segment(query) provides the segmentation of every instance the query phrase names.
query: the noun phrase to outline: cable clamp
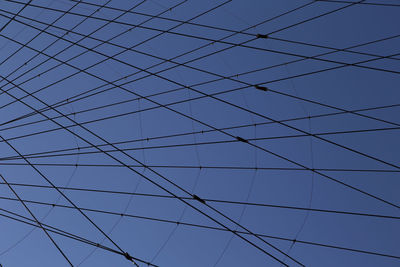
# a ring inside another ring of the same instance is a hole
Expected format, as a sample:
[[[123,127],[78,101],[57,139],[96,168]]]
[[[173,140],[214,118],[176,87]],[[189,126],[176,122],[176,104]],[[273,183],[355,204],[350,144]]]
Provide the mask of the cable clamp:
[[[257,34],[256,37],[258,38],[262,38],[267,39],[268,37],[268,35],[266,34]]]
[[[254,86],[254,87],[259,90],[264,91],[268,91],[268,88],[263,86],[257,85]]]
[[[201,203],[206,204],[206,201],[198,196],[194,194],[192,196],[194,197],[192,198],[200,202]]]
[[[249,141],[241,137],[237,136],[236,135],[236,139],[241,142],[248,143],[249,143]]]

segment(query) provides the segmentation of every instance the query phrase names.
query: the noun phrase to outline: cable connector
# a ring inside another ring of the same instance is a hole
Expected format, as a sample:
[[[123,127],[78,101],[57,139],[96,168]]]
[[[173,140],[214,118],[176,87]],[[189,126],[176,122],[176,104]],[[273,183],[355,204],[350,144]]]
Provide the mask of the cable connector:
[[[192,196],[194,197],[192,198],[198,201],[203,204],[206,204],[206,201],[198,196],[194,194]]]
[[[254,87],[259,90],[264,91],[268,91],[268,88],[263,86],[257,85],[254,86]]]
[[[257,34],[256,37],[258,38],[262,38],[267,39],[268,37],[268,35],[266,34]]]
[[[248,143],[249,143],[249,141],[241,137],[237,136],[236,135],[236,139],[241,142]]]

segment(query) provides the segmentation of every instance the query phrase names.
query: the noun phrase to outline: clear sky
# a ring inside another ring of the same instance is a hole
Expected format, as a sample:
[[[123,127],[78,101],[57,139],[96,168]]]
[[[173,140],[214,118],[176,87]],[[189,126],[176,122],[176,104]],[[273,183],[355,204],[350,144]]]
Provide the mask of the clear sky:
[[[272,0],[174,0],[108,1],[31,0],[2,0],[0,6],[0,184],[0,263],[5,267],[36,266],[276,266],[400,266],[400,261],[400,174],[400,91],[400,30],[400,1]]]

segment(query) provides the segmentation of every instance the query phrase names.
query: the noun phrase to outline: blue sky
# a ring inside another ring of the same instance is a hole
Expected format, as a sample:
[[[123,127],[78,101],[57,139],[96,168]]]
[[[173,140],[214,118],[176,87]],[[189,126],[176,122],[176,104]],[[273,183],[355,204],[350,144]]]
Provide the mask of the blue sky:
[[[399,125],[399,19],[400,3],[396,1],[178,1],[145,0],[129,1],[4,0],[0,6],[0,73],[1,145],[0,227],[0,264],[7,266],[133,266],[122,254],[128,252],[139,266],[267,266],[398,266],[400,257],[399,244]]]

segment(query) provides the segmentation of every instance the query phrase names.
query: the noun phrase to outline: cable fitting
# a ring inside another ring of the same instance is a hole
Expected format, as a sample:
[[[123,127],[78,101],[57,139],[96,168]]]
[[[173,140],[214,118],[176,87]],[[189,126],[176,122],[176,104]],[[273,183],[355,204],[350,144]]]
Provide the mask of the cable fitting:
[[[192,198],[200,202],[201,203],[206,204],[206,201],[198,196],[194,194],[192,196],[194,197]]]
[[[248,143],[249,143],[249,141],[241,137],[237,136],[236,135],[236,139],[241,142]]]
[[[259,90],[264,91],[268,91],[268,88],[263,86],[255,85],[254,87]]]
[[[133,260],[132,256],[129,256],[131,255],[127,252],[125,252],[124,255],[126,259],[133,262]]]
[[[267,39],[268,37],[268,35],[266,34],[257,34],[256,37],[258,38],[262,38]]]

